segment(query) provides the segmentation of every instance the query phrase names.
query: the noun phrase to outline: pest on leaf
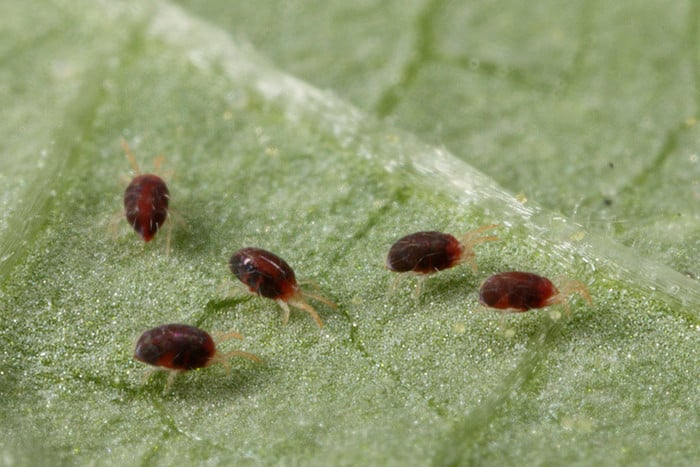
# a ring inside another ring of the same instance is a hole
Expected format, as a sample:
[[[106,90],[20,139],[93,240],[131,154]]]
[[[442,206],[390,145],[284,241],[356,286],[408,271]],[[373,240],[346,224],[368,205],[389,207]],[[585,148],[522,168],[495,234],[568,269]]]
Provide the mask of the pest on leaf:
[[[248,247],[237,251],[231,257],[228,264],[231,271],[241,282],[248,286],[250,292],[276,301],[283,310],[283,324],[287,323],[290,312],[289,305],[307,312],[314,320],[319,328],[323,328],[323,323],[314,308],[305,301],[305,296],[318,300],[330,306],[335,307],[333,303],[321,296],[310,294],[301,290],[296,280],[295,274],[291,267],[280,257],[263,249]]]
[[[569,297],[574,293],[578,293],[590,304],[592,300],[585,285],[577,281],[569,281],[563,284],[559,290],[548,278],[529,272],[512,271],[495,274],[486,279],[480,287],[479,302],[485,306],[498,309],[511,310],[517,312],[524,312],[532,309],[541,308],[556,304],[563,304],[568,314],[570,314],[568,303]]]
[[[386,265],[391,271],[401,273],[413,273],[425,276],[446,269],[454,267],[464,262],[469,262],[476,273],[477,267],[473,245],[484,242],[499,240],[494,236],[485,236],[479,237],[478,234],[498,226],[494,224],[490,224],[468,232],[459,239],[450,234],[433,231],[424,231],[406,235],[395,242],[391,247],[387,256]],[[419,285],[417,293],[421,290]]]
[[[171,385],[176,374],[185,371],[207,367],[213,364],[222,363],[230,372],[229,358],[233,356],[241,356],[258,362],[260,358],[250,353],[239,351],[233,351],[226,353],[222,353],[217,350],[213,338],[206,332],[193,326],[182,324],[168,324],[153,328],[144,332],[137,342],[133,358],[142,362],[170,372],[166,388],[166,392]],[[232,332],[223,335],[224,339],[234,338],[243,339],[240,334]],[[155,370],[151,370],[146,374],[146,378]]]
[[[166,184],[162,178],[153,174],[141,174],[135,157],[125,140],[121,140],[122,147],[136,174],[127,187],[124,194],[124,210],[127,221],[146,243],[151,241],[168,217],[168,210],[170,195]],[[167,249],[169,250],[170,235],[168,233]]]
[[[475,235],[498,226],[493,224],[478,228],[467,233],[459,240],[450,234],[434,231],[418,232],[402,237],[393,244],[388,254],[386,263],[388,268],[395,272],[412,272],[422,274],[431,274],[441,270],[451,268],[463,262],[469,262],[473,270],[477,269],[475,258],[472,246],[478,243],[499,240],[494,236],[479,237]]]

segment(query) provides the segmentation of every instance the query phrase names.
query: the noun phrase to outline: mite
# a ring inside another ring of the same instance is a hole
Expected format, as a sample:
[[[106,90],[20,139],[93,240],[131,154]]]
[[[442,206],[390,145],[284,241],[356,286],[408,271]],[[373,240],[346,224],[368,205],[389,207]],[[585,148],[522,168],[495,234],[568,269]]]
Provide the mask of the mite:
[[[492,308],[523,312],[533,309],[541,308],[556,304],[563,304],[568,314],[570,314],[568,303],[569,297],[574,293],[579,293],[590,305],[592,301],[585,284],[577,281],[568,281],[559,289],[547,278],[528,272],[510,271],[492,275],[483,282],[480,288],[479,297],[480,304]]]
[[[477,269],[473,245],[483,242],[499,240],[494,236],[477,236],[483,232],[494,228],[498,225],[490,224],[465,233],[459,240],[450,234],[433,231],[418,232],[402,237],[392,245],[387,256],[386,265],[389,270],[399,273],[412,273],[424,276],[446,269],[454,267],[464,262],[470,263],[475,273]],[[422,284],[422,280],[417,290],[418,294]],[[391,289],[396,287],[397,279]]]
[[[124,208],[126,220],[141,237],[146,242],[151,241],[167,219],[170,196],[166,183],[159,176],[152,174],[141,174],[135,157],[125,140],[122,139],[122,146],[136,174],[127,187],[124,194]]]
[[[259,357],[250,353],[239,351],[233,351],[226,353],[222,353],[217,350],[213,339],[208,333],[196,327],[183,324],[167,324],[150,329],[144,332],[137,342],[134,353],[134,359],[170,372],[168,379],[166,391],[170,388],[176,374],[181,372],[210,366],[219,363],[225,365],[227,372],[230,371],[229,358],[233,356],[240,356],[256,361],[260,361]],[[234,338],[243,339],[240,334],[231,332],[224,335],[224,339]],[[154,370],[150,370],[145,376],[147,378]]]
[[[418,232],[402,237],[392,245],[388,254],[386,264],[389,269],[395,272],[412,272],[426,275],[456,266],[464,262],[469,262],[473,270],[477,269],[474,252],[472,246],[478,243],[499,240],[496,236],[476,237],[482,232],[498,226],[493,224],[478,228],[467,233],[459,240],[450,234],[433,231]]]
[[[318,300],[330,306],[335,307],[333,303],[321,296],[310,294],[301,290],[296,280],[295,274],[291,267],[280,257],[263,249],[248,247],[237,251],[231,256],[228,264],[231,271],[241,282],[248,286],[251,293],[275,300],[283,310],[283,324],[287,324],[290,313],[289,305],[307,312],[314,320],[320,329],[324,326],[316,310],[305,301],[305,296]]]

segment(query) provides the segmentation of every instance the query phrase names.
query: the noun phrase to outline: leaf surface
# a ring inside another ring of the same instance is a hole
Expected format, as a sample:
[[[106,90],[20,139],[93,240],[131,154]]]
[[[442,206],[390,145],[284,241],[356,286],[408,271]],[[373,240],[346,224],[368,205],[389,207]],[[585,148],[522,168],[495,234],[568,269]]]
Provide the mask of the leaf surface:
[[[608,19],[587,2],[582,15],[561,15],[561,25],[534,38],[512,24],[523,12],[449,11],[446,3],[389,3],[359,12],[336,1],[328,10],[304,1],[278,25],[330,35],[335,28],[319,29],[324,20],[338,18],[389,31],[386,42],[341,40],[318,45],[321,55],[296,69],[281,59],[288,49],[311,54],[311,32],[250,46],[245,35],[271,8],[235,5],[217,18],[203,10],[166,3],[42,2],[42,9],[16,2],[1,31],[3,146],[3,212],[0,225],[0,340],[1,447],[4,463],[127,464],[220,463],[398,465],[414,464],[691,463],[698,458],[698,285],[683,272],[684,261],[663,261],[661,236],[636,243],[683,184],[664,181],[656,186],[670,196],[644,211],[614,206],[602,219],[624,218],[632,239],[626,247],[589,221],[607,177],[594,175],[613,134],[597,138],[600,109],[582,116],[592,94],[606,110],[606,90],[582,90],[600,63],[616,64],[613,50],[592,43],[606,39],[590,32]],[[142,385],[143,365],[132,359],[134,342],[143,330],[169,322],[185,322],[212,331],[239,331],[246,340],[221,343],[221,351],[238,349],[261,355],[263,364],[234,359],[229,375],[219,366],[180,375],[164,395],[166,375],[157,373]],[[283,327],[276,303],[239,292],[225,265],[233,250],[253,245],[276,252],[339,307],[334,309],[313,301],[326,325],[320,332],[308,315],[297,310]],[[386,253],[394,240],[417,229],[461,233],[494,222],[501,241],[476,245],[478,273],[463,265],[428,278],[417,301],[415,278],[405,278],[391,293],[392,274],[383,267]],[[504,316],[477,306],[478,284],[492,272],[520,268],[586,282],[595,304],[573,298],[571,320],[560,316],[562,308]],[[165,252],[167,230],[145,245],[118,215],[130,167],[119,145],[124,137],[147,172],[161,154],[172,197],[172,253]],[[469,89],[492,85],[496,100],[474,106],[492,111],[476,128],[456,115],[465,69],[436,59],[457,47],[463,22],[483,25],[483,36],[509,33],[521,52],[492,44],[472,51],[482,72],[492,59],[494,74],[473,73]],[[626,153],[641,171],[614,164],[623,187],[636,177],[648,202],[652,176],[641,177],[649,160],[692,183],[698,172],[690,157],[684,171],[671,162],[698,138],[691,106],[649,123],[650,141],[671,127],[666,151],[643,162]],[[387,57],[401,48],[394,66],[403,73],[397,82],[392,68],[335,69],[326,82],[305,75],[345,53]],[[568,161],[585,172],[584,182],[555,202],[568,177],[568,164],[553,158],[574,134],[599,151],[593,163],[579,138]],[[529,172],[507,171],[517,159],[501,160],[488,171],[483,166],[503,153],[516,158],[528,153],[527,170],[550,177],[551,186],[532,191]],[[696,227],[673,221],[668,228],[684,237],[668,240],[684,259],[693,259]],[[577,57],[563,97],[548,89],[562,59]],[[515,135],[530,135],[524,147],[496,122],[510,93]],[[452,104],[426,111],[421,95],[438,84],[437,99]],[[556,36],[580,29],[590,55]],[[619,117],[630,123],[640,107],[621,95]],[[692,61],[687,77],[663,92],[679,96],[694,76]],[[465,142],[480,149],[476,160],[453,148]],[[621,126],[623,140],[644,146],[635,130]],[[442,143],[437,128],[450,117],[456,123]],[[624,72],[599,82],[621,90]],[[551,138],[531,133],[529,114]],[[549,92],[546,106],[533,109],[532,101]],[[639,86],[660,87],[653,76]],[[497,80],[502,63],[511,70]],[[683,17],[670,9],[668,22]],[[235,30],[226,22],[238,14]],[[346,94],[344,80],[356,83]]]

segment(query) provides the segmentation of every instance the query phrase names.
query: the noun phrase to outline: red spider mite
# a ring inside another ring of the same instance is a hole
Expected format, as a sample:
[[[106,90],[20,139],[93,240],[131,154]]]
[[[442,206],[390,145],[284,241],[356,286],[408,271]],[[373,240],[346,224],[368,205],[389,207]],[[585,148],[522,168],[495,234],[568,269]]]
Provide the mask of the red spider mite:
[[[134,359],[170,372],[167,384],[166,391],[171,385],[176,374],[185,371],[207,367],[213,364],[222,363],[230,372],[229,358],[233,356],[240,356],[256,361],[260,361],[259,357],[250,353],[239,351],[233,351],[226,353],[221,353],[217,350],[213,338],[206,332],[193,326],[182,324],[167,324],[150,329],[144,332],[137,342],[134,354]],[[224,339],[236,338],[240,339],[244,338],[239,334],[233,332],[222,335]],[[154,370],[150,370],[145,376],[147,378]]]
[[[532,309],[541,308],[556,304],[563,304],[569,315],[568,299],[571,294],[578,293],[591,305],[592,301],[585,284],[577,281],[569,281],[562,285],[560,290],[547,278],[528,272],[510,271],[492,275],[483,282],[480,288],[479,299],[480,304],[491,308],[511,310],[517,312],[524,312]]]
[[[467,233],[459,240],[450,234],[434,231],[418,232],[402,237],[392,245],[388,254],[386,264],[389,269],[395,272],[412,272],[422,274],[431,274],[441,270],[451,268],[466,261],[470,263],[475,272],[477,268],[472,246],[478,243],[499,240],[496,236],[476,237],[481,232],[497,227],[494,223],[478,228]]]
[[[416,273],[424,276],[446,269],[454,267],[464,262],[469,262],[476,273],[477,268],[474,252],[472,248],[475,244],[488,241],[496,241],[499,237],[491,236],[478,237],[477,235],[487,230],[497,227],[494,223],[476,229],[466,233],[459,240],[450,234],[433,231],[426,231],[418,232],[402,237],[392,245],[387,256],[386,265],[391,271],[402,273]],[[420,292],[420,287],[416,290]]]
[[[332,307],[336,305],[321,296],[310,294],[301,290],[296,280],[294,271],[281,257],[263,249],[248,247],[239,250],[232,255],[228,264],[231,271],[240,281],[246,285],[252,293],[275,300],[283,310],[283,324],[287,323],[290,312],[289,305],[309,313],[320,329],[323,327],[323,323],[314,308],[305,301],[304,296],[311,297]]]
[[[137,174],[131,181],[124,192],[124,208],[127,221],[146,243],[151,241],[168,217],[168,210],[170,195],[166,183],[159,176],[152,174],[141,174],[135,157],[125,140],[121,140],[122,147],[134,170]],[[169,234],[168,236],[168,250],[169,248]]]

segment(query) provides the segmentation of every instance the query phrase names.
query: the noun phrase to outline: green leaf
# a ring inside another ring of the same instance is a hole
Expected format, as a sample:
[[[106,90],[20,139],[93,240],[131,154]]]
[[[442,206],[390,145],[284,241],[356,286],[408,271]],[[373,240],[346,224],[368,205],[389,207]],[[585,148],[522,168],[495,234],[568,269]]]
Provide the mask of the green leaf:
[[[700,458],[697,378],[700,288],[686,273],[697,275],[697,212],[691,204],[700,177],[693,156],[696,139],[697,11],[676,6],[629,15],[629,8],[591,3],[552,15],[553,6],[491,5],[313,2],[227,5],[225,13],[207,12],[210,4],[48,2],[38,6],[13,2],[0,30],[3,212],[0,222],[0,398],[0,447],[3,464],[263,463],[316,465],[642,463],[691,464]],[[169,322],[185,322],[212,331],[240,331],[246,340],[221,343],[221,351],[240,349],[260,355],[263,364],[233,359],[231,373],[218,366],[179,375],[168,392],[163,372],[142,383],[144,365],[132,359],[134,342],[145,329]],[[417,279],[407,277],[391,293],[392,274],[383,267],[386,252],[396,238],[419,229],[460,233],[494,222],[501,241],[476,245],[478,273],[463,265],[426,279],[420,299],[413,297]],[[229,254],[247,245],[276,251],[339,308],[313,301],[326,326],[320,331],[306,313],[295,311],[284,327],[276,303],[242,293],[226,268]],[[518,268],[588,283],[593,305],[572,297],[570,320],[557,308],[506,316],[477,306],[478,284],[492,272]],[[167,230],[145,245],[119,216],[130,167],[119,145],[124,137],[146,171],[161,153],[172,196],[172,252],[166,253]],[[652,45],[644,46],[635,32],[644,28]],[[611,189],[612,205],[600,207]],[[668,77],[676,66],[682,78]]]
[[[513,192],[584,225],[587,229],[608,236],[691,277],[700,277],[700,162],[697,149],[700,142],[698,83],[700,79],[699,37],[700,5],[696,2],[657,3],[576,1],[565,3],[549,0],[536,3],[515,1],[487,2],[406,1],[358,2],[302,2],[268,1],[263,5],[247,2],[225,10],[215,1],[180,0],[192,12],[252,43],[281,67],[323,89],[329,88],[368,112],[386,118],[419,136],[424,141],[445,148]]]

